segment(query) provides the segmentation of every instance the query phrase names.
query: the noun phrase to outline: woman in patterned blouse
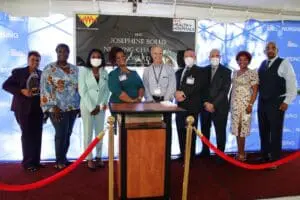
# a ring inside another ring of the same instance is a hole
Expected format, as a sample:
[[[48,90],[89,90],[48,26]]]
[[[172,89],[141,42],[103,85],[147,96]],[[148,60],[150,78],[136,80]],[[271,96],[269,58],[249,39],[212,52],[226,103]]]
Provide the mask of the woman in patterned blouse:
[[[65,44],[59,44],[56,48],[57,57],[57,61],[49,64],[44,68],[41,79],[41,105],[43,112],[50,112],[50,119],[55,129],[55,143],[56,163],[55,167],[58,169],[64,169],[68,163],[68,161],[66,157],[68,150],[70,142],[70,138],[75,120],[79,110],[80,97],[78,91],[78,68],[75,66],[67,62],[69,55],[69,47]]]

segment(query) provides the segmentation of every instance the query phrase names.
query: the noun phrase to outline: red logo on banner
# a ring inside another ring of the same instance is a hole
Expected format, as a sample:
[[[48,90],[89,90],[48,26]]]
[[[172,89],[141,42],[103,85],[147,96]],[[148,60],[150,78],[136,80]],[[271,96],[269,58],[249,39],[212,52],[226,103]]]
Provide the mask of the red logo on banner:
[[[78,14],[78,16],[81,22],[85,24],[85,26],[89,28],[97,19],[99,15],[95,14]]]

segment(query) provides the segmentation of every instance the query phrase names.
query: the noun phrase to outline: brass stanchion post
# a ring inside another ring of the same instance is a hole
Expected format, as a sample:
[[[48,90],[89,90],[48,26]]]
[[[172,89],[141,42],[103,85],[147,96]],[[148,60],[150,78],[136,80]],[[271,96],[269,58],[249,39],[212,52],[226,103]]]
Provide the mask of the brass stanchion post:
[[[109,200],[113,200],[114,198],[114,162],[113,164],[114,158],[114,125],[115,119],[113,116],[109,116],[111,117],[108,117],[109,131]]]
[[[192,126],[194,122],[194,118],[192,116],[188,116],[186,120],[187,124],[186,139],[185,154],[184,171],[183,185],[182,196],[182,200],[187,200],[188,188],[189,175],[190,165],[191,143],[192,135],[193,126],[192,128]]]

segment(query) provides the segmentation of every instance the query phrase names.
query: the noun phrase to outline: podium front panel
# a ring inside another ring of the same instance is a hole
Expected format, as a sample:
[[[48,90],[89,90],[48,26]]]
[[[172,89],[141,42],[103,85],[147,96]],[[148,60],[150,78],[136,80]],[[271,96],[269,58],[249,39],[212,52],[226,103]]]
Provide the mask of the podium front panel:
[[[172,113],[184,112],[184,109],[177,107],[167,107],[158,103],[137,103],[133,104],[125,103],[109,103],[111,113],[117,116],[119,139],[119,159],[117,163],[118,168],[117,172],[118,176],[117,180],[119,197],[122,199],[150,198],[161,199],[169,199],[170,189],[170,174],[171,138],[172,130],[171,123],[171,117]]]
[[[166,129],[127,129],[127,197],[130,198],[155,197],[159,197],[164,195],[165,163],[165,153]]]

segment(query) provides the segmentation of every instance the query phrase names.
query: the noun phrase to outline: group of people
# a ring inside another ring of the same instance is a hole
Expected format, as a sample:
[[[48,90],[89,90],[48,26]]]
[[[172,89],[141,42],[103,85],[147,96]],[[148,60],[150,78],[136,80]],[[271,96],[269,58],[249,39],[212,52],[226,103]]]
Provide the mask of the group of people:
[[[122,48],[112,48],[109,58],[115,69],[109,73],[105,69],[105,59],[101,50],[93,49],[89,52],[85,66],[79,68],[67,62],[70,50],[66,44],[59,44],[56,49],[57,61],[46,66],[42,73],[38,68],[41,57],[39,53],[35,51],[28,52],[28,67],[14,69],[11,76],[4,82],[3,89],[13,94],[12,110],[21,129],[22,133],[23,167],[28,170],[35,171],[42,167],[40,160],[42,129],[44,116],[47,112],[55,130],[55,142],[56,168],[63,169],[68,165],[67,154],[70,143],[70,138],[76,117],[80,114],[83,123],[85,149],[91,141],[94,134],[98,133],[104,128],[105,112],[108,107],[108,102],[115,103],[136,103],[144,101],[149,102],[174,101],[187,112],[176,113],[176,123],[181,155],[184,156],[186,130],[185,125],[186,116],[192,115],[195,119],[195,127],[198,123],[198,118],[200,114],[201,128],[204,135],[209,138],[212,121],[216,131],[218,149],[224,152],[226,141],[226,128],[229,109],[231,112],[231,124],[232,132],[237,138],[238,149],[237,160],[246,161],[245,148],[245,138],[250,132],[252,108],[258,93],[258,114],[262,156],[265,161],[276,160],[280,158],[284,113],[295,97],[297,88],[295,74],[291,65],[287,60],[277,57],[278,50],[274,42],[269,42],[266,46],[265,52],[267,56],[257,71],[248,69],[252,57],[248,51],[242,51],[237,54],[236,59],[240,69],[233,72],[228,68],[220,64],[221,55],[219,50],[215,49],[211,50],[209,58],[211,64],[205,68],[196,66],[196,55],[194,50],[188,49],[184,51],[184,58],[185,67],[175,72],[174,67],[163,63],[163,49],[159,46],[154,46],[150,49],[152,64],[144,69],[143,78],[139,76],[137,72],[128,68],[126,54]],[[102,147],[102,142],[99,142],[96,148],[96,155],[94,160],[91,152],[87,157],[87,164],[89,169],[94,170],[98,167],[105,167],[101,159]],[[28,80],[33,74],[38,77],[39,83],[38,88],[28,88]],[[200,156],[209,156],[210,152],[208,146],[204,145]],[[195,134],[193,134],[192,143],[192,158],[195,158]],[[164,117],[165,123],[171,123],[171,115],[167,113]]]

